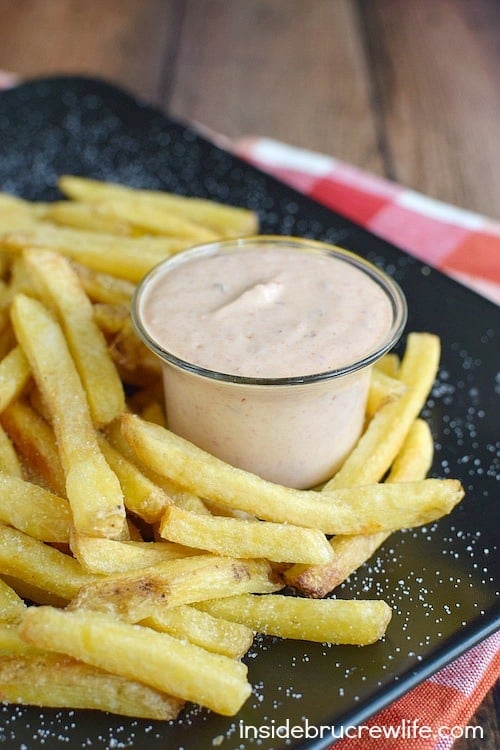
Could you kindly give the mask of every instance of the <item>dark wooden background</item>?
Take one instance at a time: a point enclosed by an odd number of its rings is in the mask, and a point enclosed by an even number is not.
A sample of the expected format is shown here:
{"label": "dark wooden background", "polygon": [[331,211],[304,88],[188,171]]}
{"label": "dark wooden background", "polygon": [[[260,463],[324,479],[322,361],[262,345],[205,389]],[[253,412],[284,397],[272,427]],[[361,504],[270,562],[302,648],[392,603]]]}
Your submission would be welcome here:
{"label": "dark wooden background", "polygon": [[[431,196],[500,219],[500,0],[0,0],[0,67],[29,77],[53,73],[84,73],[104,77],[157,104],[183,121],[196,121],[227,136],[264,135],[329,154],[395,180]],[[484,728],[484,739],[458,741],[452,750],[494,750],[500,746],[498,715],[499,692],[491,691],[473,719]]]}

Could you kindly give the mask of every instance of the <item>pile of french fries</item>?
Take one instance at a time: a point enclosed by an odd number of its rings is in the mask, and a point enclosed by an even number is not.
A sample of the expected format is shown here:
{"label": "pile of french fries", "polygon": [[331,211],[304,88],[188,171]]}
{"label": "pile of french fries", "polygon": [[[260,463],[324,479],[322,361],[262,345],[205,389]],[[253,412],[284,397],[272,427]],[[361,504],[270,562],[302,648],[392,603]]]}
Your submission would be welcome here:
{"label": "pile of french fries", "polygon": [[256,233],[258,224],[252,212],[207,201],[138,190],[70,176],[59,179],[66,200],[50,204],[32,203],[0,194],[0,699],[12,703],[95,709],[150,719],[174,719],[188,700],[227,716],[236,714],[252,691],[243,658],[256,633],[338,644],[370,644],[384,636],[392,613],[385,601],[324,598],[364,563],[393,531],[431,522],[452,510],[464,494],[458,481],[425,478],[432,461],[433,445],[428,425],[418,417],[435,378],[439,361],[439,340],[431,334],[410,333],[403,359],[388,354],[373,369],[364,434],[340,470],[321,489],[297,490],[280,486],[228,465],[168,431],[163,407],[160,365],[135,335],[128,310],[135,285],[154,264],[201,241]]}

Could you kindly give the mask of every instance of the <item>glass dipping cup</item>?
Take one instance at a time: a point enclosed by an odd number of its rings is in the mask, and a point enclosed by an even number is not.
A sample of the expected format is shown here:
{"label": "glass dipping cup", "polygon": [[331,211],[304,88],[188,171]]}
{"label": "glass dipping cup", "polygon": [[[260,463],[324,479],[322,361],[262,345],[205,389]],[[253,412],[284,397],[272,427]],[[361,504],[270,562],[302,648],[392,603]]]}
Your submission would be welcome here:
{"label": "glass dipping cup", "polygon": [[[406,324],[407,310],[405,298],[398,284],[376,267],[353,253],[322,242],[289,237],[260,235],[255,237],[216,242],[194,248],[167,259],[151,270],[136,289],[132,306],[132,318],[140,338],[162,361],[166,411],[169,429],[230,464],[256,474],[267,480],[297,488],[313,487],[330,478],[341,465],[356,443],[363,429],[371,366],[397,343]],[[209,370],[179,358],[151,336],[144,321],[143,304],[153,283],[173,268],[197,258],[262,246],[278,246],[325,254],[342,260],[366,274],[384,290],[391,305],[392,315],[391,325],[377,346],[360,359],[337,369],[311,375],[273,378],[254,378]]]}

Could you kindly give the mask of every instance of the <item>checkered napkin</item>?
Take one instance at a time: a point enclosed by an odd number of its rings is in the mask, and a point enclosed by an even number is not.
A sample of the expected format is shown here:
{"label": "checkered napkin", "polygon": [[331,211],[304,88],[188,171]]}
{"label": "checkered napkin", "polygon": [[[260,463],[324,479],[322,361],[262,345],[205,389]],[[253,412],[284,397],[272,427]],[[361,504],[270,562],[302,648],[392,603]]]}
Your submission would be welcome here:
{"label": "checkered napkin", "polygon": [[[410,253],[426,263],[441,270],[500,304],[500,225],[482,216],[442,203],[328,156],[295,148],[273,140],[262,138],[244,139],[233,143],[219,138],[219,143],[251,163]],[[473,648],[372,718],[368,722],[361,738],[344,738],[335,745],[336,750],[446,750],[450,748],[500,674],[500,632]],[[391,728],[400,734],[389,739],[384,732]]]}
{"label": "checkered napkin", "polygon": [[[358,169],[331,157],[299,149],[268,139],[248,139],[232,142],[198,127],[211,139],[306,194],[451,276],[500,304],[500,225],[479,215],[444,204]],[[334,746],[337,750],[448,750],[500,674],[500,632],[473,648],[372,718],[366,725],[371,731],[372,737],[366,730],[361,739],[343,739]],[[18,83],[16,76],[0,71],[0,90]],[[382,732],[392,727],[399,737],[389,738]],[[417,735],[417,728],[424,727],[428,736]],[[453,736],[443,736],[448,729],[454,730]]]}

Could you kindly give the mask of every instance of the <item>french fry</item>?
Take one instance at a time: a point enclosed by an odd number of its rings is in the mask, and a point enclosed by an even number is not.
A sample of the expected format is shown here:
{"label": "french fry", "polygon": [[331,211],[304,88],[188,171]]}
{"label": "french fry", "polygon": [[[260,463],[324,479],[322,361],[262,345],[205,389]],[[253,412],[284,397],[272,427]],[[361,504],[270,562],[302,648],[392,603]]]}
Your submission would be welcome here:
{"label": "french fry", "polygon": [[385,355],[374,364],[374,369],[375,369],[384,374],[397,380],[399,376],[400,359],[398,354],[392,352]]}
{"label": "french fry", "polygon": [[82,586],[70,605],[70,609],[89,609],[113,615],[130,622],[138,622],[150,616],[158,609],[186,604],[205,599],[222,597],[231,592],[271,593],[282,587],[271,580],[271,570],[268,562],[253,560],[239,560],[208,555],[197,556],[167,561],[148,568],[125,574],[108,576],[101,580]]}
{"label": "french fry", "polygon": [[21,478],[22,476],[22,470],[15,450],[8,436],[0,424],[0,477],[2,473],[4,473]]}
{"label": "french fry", "polygon": [[230,658],[240,658],[248,651],[253,641],[253,632],[249,627],[217,617],[197,609],[192,606],[182,605],[177,607],[158,609],[149,617],[144,620],[141,624],[162,632],[166,632],[173,636],[182,640],[186,639],[210,652],[222,654]]}
{"label": "french fry", "polygon": [[79,534],[73,533],[70,540],[70,546],[73,553],[84,569],[90,572],[100,574],[109,574],[129,572],[149,567],[165,561],[196,555],[197,550],[172,543],[164,542],[140,542],[128,541],[122,542],[115,540],[87,537]]}
{"label": "french fry", "polygon": [[47,607],[30,607],[20,626],[20,636],[28,642],[39,647],[64,653],[94,666],[130,679],[139,681],[156,689],[184,700],[194,701],[224,715],[234,715],[252,692],[246,678],[247,669],[244,664],[221,655],[210,653],[194,645],[144,627],[121,622],[95,612],[65,611]]}
{"label": "french fry", "polygon": [[18,398],[30,380],[31,376],[31,371],[29,363],[21,347],[17,346],[4,357],[0,363],[0,412],[2,412],[10,403]]}
{"label": "french fry", "polygon": [[327,563],[333,559],[333,553],[324,534],[316,530],[285,523],[280,524],[267,522],[251,521],[244,519],[198,515],[172,505],[165,509],[160,525],[160,535],[167,540],[207,550],[215,554],[245,558],[264,558],[277,562]]}
{"label": "french fry", "polygon": [[98,434],[98,442],[100,449],[108,464],[119,479],[124,498],[124,503],[127,510],[141,518],[148,523],[153,523],[159,519],[168,505],[173,502],[165,492],[140,471],[138,467],[127,459],[113,447],[103,435]]}
{"label": "french fry", "polygon": [[440,353],[440,339],[432,334],[410,333],[407,339],[407,345],[400,371],[400,380],[407,387],[407,391],[398,399],[387,404],[376,413],[361,438],[340,469],[324,487],[324,491],[328,492],[334,489],[378,482],[389,468],[397,454],[411,425],[424,405],[437,373]]}
{"label": "french fry", "polygon": [[99,449],[85,394],[62,332],[61,328],[40,302],[18,294],[13,301],[11,313],[16,335],[28,357],[36,381],[46,405],[50,412],[65,475],[67,496],[70,502],[75,528],[82,534],[122,538],[126,533],[125,510],[121,488],[116,475],[112,472]]}
{"label": "french fry", "polygon": [[368,645],[378,640],[384,636],[392,614],[391,608],[384,601],[370,600],[353,600],[329,599],[317,600],[278,595],[268,596],[257,596],[250,594],[197,603],[196,607],[213,615],[243,624],[258,632],[281,637],[337,644]]}
{"label": "french fry", "polygon": [[118,304],[100,303],[96,303],[93,308],[93,316],[96,324],[106,337],[113,336],[120,333],[130,316],[128,305],[122,303]]}
{"label": "french fry", "polygon": [[154,720],[171,720],[176,718],[183,705],[183,701],[173,698],[138,681],[128,679],[93,667],[66,656],[53,653],[37,653],[32,650],[19,654],[0,656],[0,698],[12,704],[31,705],[45,707],[100,710],[122,715]]}
{"label": "french fry", "polygon": [[136,334],[134,326],[130,318],[124,321],[122,328],[112,340],[110,344],[110,353],[124,381],[132,385],[141,387],[153,385],[162,378],[162,368],[159,360],[145,345]]}
{"label": "french fry", "polygon": [[62,327],[74,361],[85,389],[92,417],[97,426],[106,425],[123,412],[125,404],[123,387],[116,369],[109,355],[105,339],[93,319],[93,308],[76,274],[67,260],[56,253],[45,251],[27,251],[24,257],[28,270],[41,294],[43,302],[55,311]]}
{"label": "french fry", "polygon": [[69,505],[67,500],[51,493],[39,486],[0,471],[0,522],[11,526],[35,538],[43,541],[65,543],[69,542],[69,533],[71,517]]}
{"label": "french fry", "polygon": [[135,228],[150,234],[184,238],[190,240],[193,244],[207,242],[218,239],[219,234],[208,228],[185,217],[179,216],[174,210],[166,211],[164,207],[156,205],[148,199],[142,199],[133,194],[131,197],[116,197],[94,204],[96,214],[115,221],[126,220]]}
{"label": "french fry", "polygon": [[[42,650],[28,644],[20,638],[18,631],[18,625],[24,617],[27,607],[23,602],[21,611],[16,619],[10,623],[0,622],[0,662],[3,656],[7,656],[11,657],[17,655],[31,655],[43,653]],[[17,596],[12,589],[13,594]]]}
{"label": "french fry", "polygon": [[235,468],[214,457],[180,437],[157,425],[145,422],[135,415],[123,414],[122,429],[127,440],[144,463],[197,495],[246,512],[262,519],[279,523],[290,523],[318,529],[327,534],[359,534],[421,525],[449,513],[464,495],[458,480],[441,480],[433,479],[405,483],[404,490],[401,485],[377,484],[321,492],[291,489],[264,480],[243,470]]}
{"label": "french fry", "polygon": [[189,240],[166,237],[121,237],[109,234],[66,228],[47,226],[37,226],[30,230],[11,232],[0,235],[0,250],[19,253],[27,249],[37,249],[52,250],[79,262],[94,270],[111,274],[137,283],[152,268],[167,257],[188,248],[191,244]]}
{"label": "french fry", "polygon": [[11,576],[58,597],[63,600],[68,601],[74,598],[82,585],[98,578],[86,572],[75,559],[42,542],[27,535],[20,531],[0,524],[0,568],[3,576]]}
{"label": "french fry", "polygon": [[59,201],[51,203],[47,208],[46,218],[58,225],[84,230],[123,236],[133,236],[134,232],[132,225],[126,220],[114,218],[97,212],[92,204],[73,201]]}
{"label": "french fry", "polygon": [[[334,554],[334,559],[332,563],[322,566],[295,565],[286,570],[283,575],[287,584],[307,596],[320,598],[326,596],[371,557],[379,546],[383,544],[391,532],[380,532],[376,534],[349,536],[340,535],[333,538],[330,543]],[[416,481],[425,477],[432,463],[433,453],[433,442],[431,433],[427,423],[418,418],[413,424],[391,469],[387,482],[399,482]]]}
{"label": "french fry", "polygon": [[47,423],[26,401],[19,399],[8,406],[0,416],[1,421],[13,443],[30,471],[42,479],[47,487],[60,496],[65,496],[65,479],[53,431]]}
{"label": "french fry", "polygon": [[371,418],[384,405],[399,398],[408,389],[400,380],[390,377],[376,368],[372,368],[371,377],[366,410],[366,417]]}
{"label": "french fry", "polygon": [[186,197],[163,192],[148,190],[139,190],[111,183],[105,183],[84,178],[66,175],[61,177],[58,181],[59,188],[66,195],[74,199],[90,203],[100,202],[113,198],[143,199],[151,205],[168,212],[175,212],[178,216],[186,218],[210,228],[221,236],[230,237],[236,237],[255,233],[258,229],[257,215],[246,209],[224,205],[213,201]]}
{"label": "french fry", "polygon": [[72,266],[79,278],[82,285],[92,302],[114,305],[129,305],[136,286],[129,281],[116,276],[96,271],[75,261],[71,261]]}
{"label": "french fry", "polygon": [[0,623],[17,623],[24,615],[26,605],[22,598],[16,593],[16,591],[0,578]]}

